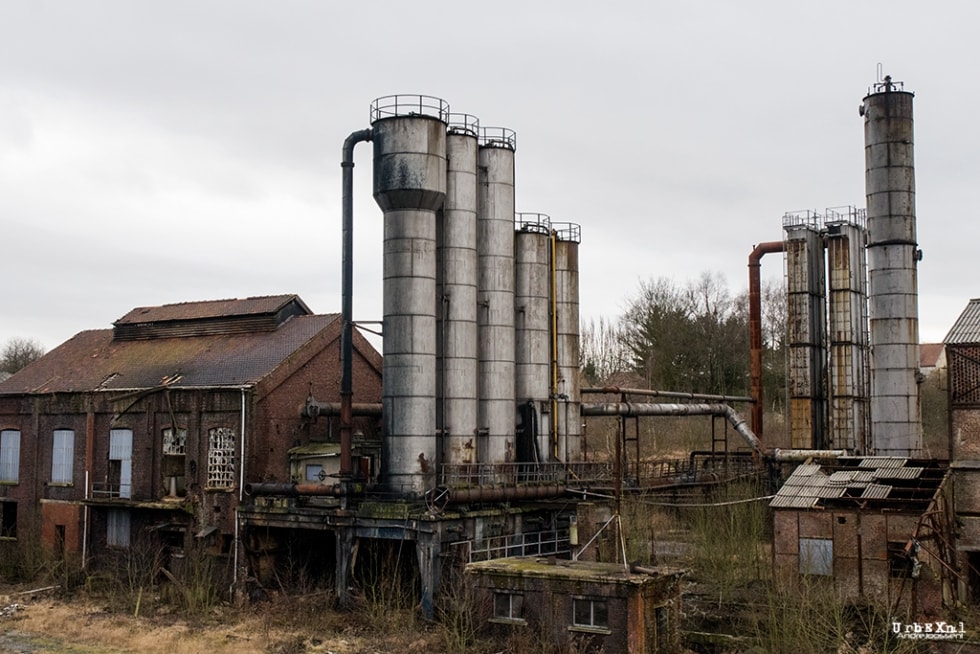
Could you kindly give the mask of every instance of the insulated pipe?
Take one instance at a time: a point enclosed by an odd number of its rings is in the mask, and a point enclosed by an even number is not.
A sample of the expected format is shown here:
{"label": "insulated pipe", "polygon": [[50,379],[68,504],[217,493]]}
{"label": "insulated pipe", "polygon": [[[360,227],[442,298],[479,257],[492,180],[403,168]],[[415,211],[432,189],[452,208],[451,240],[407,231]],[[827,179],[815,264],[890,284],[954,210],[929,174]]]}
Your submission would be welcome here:
{"label": "insulated pipe", "polygon": [[246,495],[253,496],[266,496],[270,495],[294,497],[303,496],[324,496],[339,497],[347,495],[354,491],[364,491],[363,486],[354,484],[354,488],[347,488],[342,484],[334,484],[330,485],[318,484],[272,483],[248,483],[244,488]]}
{"label": "insulated pipe", "polygon": [[582,403],[581,408],[581,416],[620,416],[624,417],[643,416],[667,416],[708,415],[725,417],[734,428],[747,442],[756,454],[766,456],[766,450],[760,441],[737,412],[726,404],[685,404],[653,403],[622,403]]}
{"label": "insulated pipe", "polygon": [[563,496],[567,489],[566,484],[549,484],[547,485],[491,486],[464,488],[446,488],[437,490],[440,503],[491,502],[511,500],[544,499]]}
{"label": "insulated pipe", "polygon": [[787,449],[775,448],[770,452],[769,457],[772,461],[779,462],[799,462],[811,458],[839,458],[847,455],[849,451],[842,449],[821,449],[817,450],[809,449]]}
{"label": "insulated pipe", "polygon": [[612,386],[605,387],[589,387],[581,389],[581,394],[606,394],[635,395],[709,401],[726,402],[753,402],[753,398],[745,396],[737,396],[706,394],[670,391]]}
{"label": "insulated pipe", "polygon": [[[344,409],[344,402],[323,402],[312,400],[308,400],[301,411],[301,415],[311,418],[315,418],[322,415],[327,416],[343,415]],[[380,417],[382,414],[382,403],[351,403],[350,408],[350,416],[359,416]]]}
{"label": "insulated pipe", "polygon": [[340,475],[343,479],[352,475],[352,459],[351,454],[352,436],[352,406],[353,390],[352,386],[353,336],[352,301],[353,275],[353,150],[356,143],[373,140],[372,128],[352,132],[343,143],[342,163],[342,323],[341,346],[342,371],[341,384],[341,421],[340,430],[341,442]]}
{"label": "insulated pipe", "polygon": [[750,348],[750,367],[751,393],[753,404],[750,413],[752,431],[761,438],[763,434],[763,421],[762,342],[761,279],[761,259],[766,254],[784,252],[784,245],[782,241],[760,243],[755,246],[748,258],[749,278],[749,314]]}

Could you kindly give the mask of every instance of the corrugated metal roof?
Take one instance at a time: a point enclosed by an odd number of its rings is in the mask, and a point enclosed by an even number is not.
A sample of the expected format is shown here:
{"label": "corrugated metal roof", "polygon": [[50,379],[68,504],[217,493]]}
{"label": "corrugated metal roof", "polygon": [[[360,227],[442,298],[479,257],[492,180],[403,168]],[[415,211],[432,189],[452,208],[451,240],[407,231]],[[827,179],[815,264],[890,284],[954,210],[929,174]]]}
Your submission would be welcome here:
{"label": "corrugated metal roof", "polygon": [[892,491],[892,486],[888,485],[874,484],[869,484],[864,490],[861,495],[862,498],[886,499]]}
{"label": "corrugated metal roof", "polygon": [[967,306],[954,323],[944,340],[944,343],[951,344],[975,344],[980,343],[980,299],[971,299]]}
{"label": "corrugated metal roof", "polygon": [[288,357],[339,318],[339,314],[294,316],[274,331],[239,334],[223,334],[147,340],[113,340],[113,330],[94,330],[82,332],[4,382],[0,383],[0,394],[75,392],[98,390],[126,390],[156,388],[168,381],[171,388],[203,387],[239,387],[255,384],[270,373]]}
{"label": "corrugated metal roof", "polygon": [[899,468],[905,466],[907,462],[907,459],[899,457],[866,457],[860,461],[860,467],[868,469],[891,468]]}
{"label": "corrugated metal roof", "polygon": [[920,477],[923,471],[923,467],[905,467],[903,468],[880,468],[874,472],[877,479],[916,479]]}

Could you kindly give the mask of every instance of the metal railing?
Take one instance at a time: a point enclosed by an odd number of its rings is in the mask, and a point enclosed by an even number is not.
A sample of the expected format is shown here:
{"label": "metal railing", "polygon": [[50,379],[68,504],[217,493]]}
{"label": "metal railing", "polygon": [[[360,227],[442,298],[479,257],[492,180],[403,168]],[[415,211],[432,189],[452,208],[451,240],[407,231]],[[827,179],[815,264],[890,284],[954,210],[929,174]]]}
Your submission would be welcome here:
{"label": "metal railing", "polygon": [[568,484],[610,482],[613,478],[612,464],[605,462],[581,462],[572,464],[554,463],[446,464],[441,467],[441,485],[450,488],[464,488],[494,486],[539,485],[564,483]]}
{"label": "metal railing", "polygon": [[490,560],[515,556],[565,556],[571,553],[568,530],[552,530],[492,537],[477,541],[464,541],[468,548],[468,554],[469,562]]}
{"label": "metal railing", "polygon": [[93,498],[108,498],[131,499],[132,495],[132,485],[128,484],[101,482],[92,482],[91,492]]}
{"label": "metal railing", "polygon": [[448,123],[450,115],[450,107],[448,102],[438,97],[423,95],[402,95],[385,96],[378,98],[371,103],[370,112],[370,120],[371,124],[385,118],[401,116],[424,116],[433,117]]}

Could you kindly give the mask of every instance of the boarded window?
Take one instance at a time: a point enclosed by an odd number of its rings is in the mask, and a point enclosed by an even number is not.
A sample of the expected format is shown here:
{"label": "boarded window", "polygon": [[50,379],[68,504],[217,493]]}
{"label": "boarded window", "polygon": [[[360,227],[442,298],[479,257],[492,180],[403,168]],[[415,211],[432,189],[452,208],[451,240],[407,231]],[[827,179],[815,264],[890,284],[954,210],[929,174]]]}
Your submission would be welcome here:
{"label": "boarded window", "polygon": [[130,514],[127,510],[111,509],[107,513],[107,546],[128,548],[130,545],[130,535],[131,531],[130,518]]}
{"label": "boarded window", "polygon": [[20,436],[20,430],[2,430],[0,433],[0,482],[15,483],[19,482]]}
{"label": "boarded window", "polygon": [[807,538],[799,538],[799,574],[809,575],[832,576],[833,572],[833,541],[829,539]]}
{"label": "boarded window", "polygon": [[67,428],[53,431],[51,482],[55,484],[71,484],[73,480],[73,467],[75,432]]}
{"label": "boarded window", "polygon": [[234,487],[235,481],[235,430],[228,428],[210,429],[209,436],[208,469],[207,474],[207,487],[213,489],[229,489]]}

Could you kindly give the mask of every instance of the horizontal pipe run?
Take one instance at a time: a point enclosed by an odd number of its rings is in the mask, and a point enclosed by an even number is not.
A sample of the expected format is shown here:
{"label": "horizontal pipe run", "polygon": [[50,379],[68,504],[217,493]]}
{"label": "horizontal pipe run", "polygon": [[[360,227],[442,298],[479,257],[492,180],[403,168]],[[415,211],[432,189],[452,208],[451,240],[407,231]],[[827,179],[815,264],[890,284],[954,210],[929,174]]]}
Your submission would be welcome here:
{"label": "horizontal pipe run", "polygon": [[251,496],[284,496],[288,497],[315,496],[341,497],[346,495],[361,494],[369,489],[366,485],[354,483],[328,485],[324,484],[267,483],[247,483],[245,487],[245,494]]}
{"label": "horizontal pipe run", "polygon": [[566,491],[566,484],[549,484],[543,485],[491,486],[463,488],[445,488],[445,500],[452,503],[538,499],[561,497]]}
{"label": "horizontal pipe run", "polygon": [[[304,406],[302,410],[302,415],[306,417],[315,418],[319,416],[335,416],[342,415],[343,409],[343,402],[330,402],[308,401]],[[382,403],[351,403],[351,416],[358,416],[380,417],[382,414]]]}
{"label": "horizontal pipe run", "polygon": [[708,415],[725,417],[734,428],[747,442],[754,451],[761,455],[765,455],[766,451],[760,441],[746,424],[744,419],[727,404],[687,404],[665,403],[635,403],[621,402],[619,403],[599,403],[595,404],[583,403],[581,409],[581,416],[677,416]]}
{"label": "horizontal pipe run", "polygon": [[811,458],[839,458],[848,455],[847,450],[808,449],[787,449],[776,448],[767,456],[772,460],[778,462],[799,462]]}
{"label": "horizontal pipe run", "polygon": [[611,394],[644,396],[719,402],[753,402],[753,398],[746,396],[738,396],[703,394],[673,391],[665,391],[649,389],[631,388],[612,386],[605,387],[592,387],[580,389],[582,394]]}

